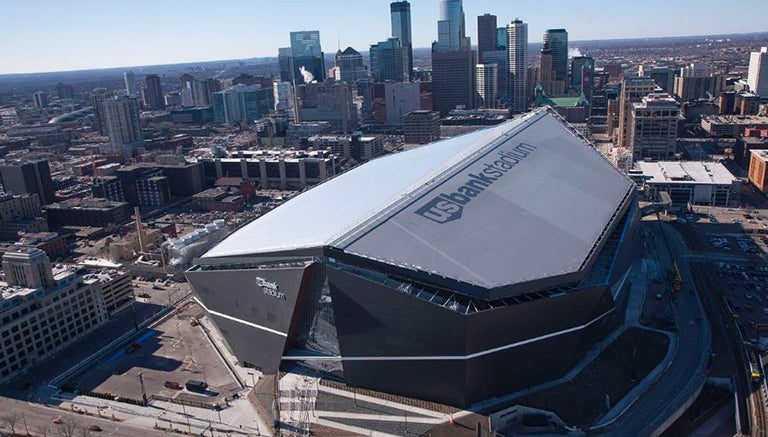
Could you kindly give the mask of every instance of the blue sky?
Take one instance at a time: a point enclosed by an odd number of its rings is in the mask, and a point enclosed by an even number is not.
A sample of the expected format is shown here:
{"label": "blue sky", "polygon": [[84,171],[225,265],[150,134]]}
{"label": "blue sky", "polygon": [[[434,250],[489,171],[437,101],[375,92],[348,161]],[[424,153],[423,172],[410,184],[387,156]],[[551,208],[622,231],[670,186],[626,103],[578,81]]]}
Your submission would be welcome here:
{"label": "blue sky", "polygon": [[[2,0],[0,11],[0,73],[21,73],[160,64],[181,62],[275,56],[279,47],[288,45],[288,32],[292,30],[320,30],[324,52],[335,52],[340,39],[341,47],[351,46],[361,51],[390,35],[389,0],[270,0]],[[611,2],[596,0],[551,0],[544,2],[514,0],[463,0],[468,34],[476,44],[476,16],[485,13],[497,14],[500,25],[518,17],[529,24],[529,40],[538,41],[545,29],[565,27],[571,41],[578,40],[768,31],[768,25],[760,21],[766,11],[765,0],[735,0],[728,2],[709,0],[648,0],[628,2]],[[439,0],[411,0],[414,46],[426,47],[435,39]]]}

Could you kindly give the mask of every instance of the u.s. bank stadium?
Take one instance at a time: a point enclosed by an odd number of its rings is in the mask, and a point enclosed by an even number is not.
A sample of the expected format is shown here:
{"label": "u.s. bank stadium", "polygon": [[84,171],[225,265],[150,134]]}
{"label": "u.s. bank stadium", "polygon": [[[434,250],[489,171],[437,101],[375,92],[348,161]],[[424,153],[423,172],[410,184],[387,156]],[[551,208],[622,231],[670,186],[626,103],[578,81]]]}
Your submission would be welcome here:
{"label": "u.s. bank stadium", "polygon": [[549,110],[539,110],[494,127],[373,160],[300,194],[236,232],[200,258],[186,273],[198,301],[204,306],[242,364],[270,373],[300,365],[343,380],[349,385],[465,407],[479,401],[561,377],[621,321],[626,303],[625,278],[639,248],[639,218],[634,184],[610,164],[592,146]]}

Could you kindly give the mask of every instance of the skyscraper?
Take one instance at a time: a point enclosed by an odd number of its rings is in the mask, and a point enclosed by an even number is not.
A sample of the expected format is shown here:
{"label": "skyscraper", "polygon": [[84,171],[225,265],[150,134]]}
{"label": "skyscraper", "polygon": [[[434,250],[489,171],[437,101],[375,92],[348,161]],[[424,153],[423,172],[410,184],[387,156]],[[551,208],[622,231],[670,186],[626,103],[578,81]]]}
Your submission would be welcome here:
{"label": "skyscraper", "polygon": [[548,44],[552,54],[552,63],[554,74],[553,80],[560,80],[564,82],[567,80],[568,64],[568,35],[566,29],[549,29],[544,33],[543,40],[544,44]]}
{"label": "skyscraper", "polygon": [[434,109],[445,114],[458,106],[468,108],[474,108],[476,63],[475,53],[471,50],[469,38],[465,37],[464,16],[461,0],[440,0],[440,19],[438,23],[438,40],[432,45],[432,59],[433,105]]}
{"label": "skyscraper", "polygon": [[631,128],[632,104],[640,102],[642,98],[653,92],[657,87],[655,81],[649,77],[625,77],[622,82],[622,87],[619,102],[619,122],[616,143],[617,147],[631,147]]}
{"label": "skyscraper", "polygon": [[438,39],[433,51],[444,52],[469,49],[469,40],[466,36],[465,31],[465,24],[462,0],[441,0],[439,7],[440,17],[438,23]]}
{"label": "skyscraper", "polygon": [[40,109],[45,108],[48,106],[48,94],[42,91],[38,91],[33,94],[34,103],[36,108]]}
{"label": "skyscraper", "polygon": [[498,64],[476,64],[476,85],[478,102],[476,102],[477,106],[484,107],[495,107],[498,97]]}
{"label": "skyscraper", "polygon": [[554,62],[554,57],[548,43],[545,42],[541,50],[540,57],[540,64],[537,81],[541,86],[546,96],[553,97],[564,95],[564,81],[555,79]]}
{"label": "skyscraper", "polygon": [[32,161],[7,161],[0,165],[0,177],[5,192],[21,195],[22,194],[36,194],[39,198],[41,204],[44,205],[55,202],[55,194],[48,161],[45,159]]}
{"label": "skyscraper", "polygon": [[367,77],[367,70],[363,63],[362,56],[361,54],[351,47],[347,47],[344,51],[339,50],[335,56],[335,62],[337,67],[339,68],[340,76],[339,80],[343,82],[354,82],[364,77]]}
{"label": "skyscraper", "polygon": [[484,57],[485,52],[496,50],[496,40],[497,16],[489,14],[485,14],[477,17],[478,35],[478,62],[483,63],[485,62]]}
{"label": "skyscraper", "polygon": [[291,57],[293,77],[297,84],[304,83],[309,83],[314,81],[321,82],[325,80],[326,72],[324,57],[321,47],[319,31],[314,30],[310,31],[298,31],[290,32],[291,52]]}
{"label": "skyscraper", "polygon": [[139,118],[139,104],[136,98],[125,96],[119,96],[106,99],[100,102],[104,109],[105,122],[110,143],[114,147],[118,147],[127,144],[143,141]]}
{"label": "skyscraper", "polygon": [[762,100],[768,99],[768,47],[761,47],[760,52],[752,52],[750,55],[750,61],[747,81],[751,91],[760,96]]}
{"label": "skyscraper", "polygon": [[508,41],[507,45],[509,66],[508,95],[512,112],[526,112],[528,105],[527,88],[527,64],[526,60],[528,39],[527,38],[527,24],[518,19],[516,19],[507,26],[507,35]]}
{"label": "skyscraper", "polygon": [[158,75],[154,74],[148,74],[145,79],[145,87],[142,91],[142,95],[144,104],[148,109],[159,110],[165,107],[160,79]]}
{"label": "skyscraper", "polygon": [[409,79],[413,79],[413,64],[412,41],[411,19],[410,10],[410,2],[405,1],[394,2],[390,4],[391,14],[391,19],[392,37],[400,40],[403,49],[404,63]]}
{"label": "skyscraper", "polygon": [[128,96],[132,96],[136,95],[135,77],[133,71],[128,71],[123,73],[126,92]]}
{"label": "skyscraper", "polygon": [[392,81],[400,82],[407,81],[409,77],[406,66],[404,65],[405,59],[403,55],[404,50],[399,39],[395,38],[389,38],[389,39],[370,46],[370,57],[371,73],[375,81],[379,82]]}

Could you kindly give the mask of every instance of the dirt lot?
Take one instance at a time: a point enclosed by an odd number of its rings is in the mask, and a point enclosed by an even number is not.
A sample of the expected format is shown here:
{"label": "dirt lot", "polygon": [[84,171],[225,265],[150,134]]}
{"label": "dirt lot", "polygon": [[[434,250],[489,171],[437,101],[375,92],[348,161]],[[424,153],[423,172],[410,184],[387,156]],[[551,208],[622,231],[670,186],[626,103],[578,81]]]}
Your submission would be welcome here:
{"label": "dirt lot", "polygon": [[[138,400],[142,399],[139,372],[141,372],[147,396],[158,395],[170,398],[181,397],[203,403],[216,403],[240,388],[204,333],[201,326],[192,326],[190,318],[202,315],[202,311],[197,304],[191,303],[184,306],[178,313],[138,338],[133,344],[114,353],[76,382],[78,389],[102,393],[110,393],[120,397]],[[165,388],[165,381],[177,382],[182,388],[188,380],[206,381],[209,386],[207,395]]]}

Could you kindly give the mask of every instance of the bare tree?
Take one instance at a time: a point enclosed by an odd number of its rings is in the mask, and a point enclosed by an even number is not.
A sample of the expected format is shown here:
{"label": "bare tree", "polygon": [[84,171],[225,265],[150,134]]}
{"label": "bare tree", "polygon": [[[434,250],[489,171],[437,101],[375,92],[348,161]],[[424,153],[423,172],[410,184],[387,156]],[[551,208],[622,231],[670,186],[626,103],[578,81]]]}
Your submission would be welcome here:
{"label": "bare tree", "polygon": [[80,426],[78,422],[74,421],[64,421],[64,422],[56,425],[56,430],[58,434],[62,437],[75,437],[76,433]]}
{"label": "bare tree", "polygon": [[78,428],[77,432],[77,436],[80,437],[90,437],[94,434],[93,433],[89,428],[87,425],[82,425]]}
{"label": "bare tree", "polygon": [[16,434],[16,426],[18,425],[20,418],[19,414],[15,412],[7,414],[0,416],[0,422],[4,428],[7,428],[11,434]]}
{"label": "bare tree", "polygon": [[48,423],[46,421],[35,426],[35,430],[37,434],[38,434],[42,437],[48,437],[50,433],[50,427]]}

